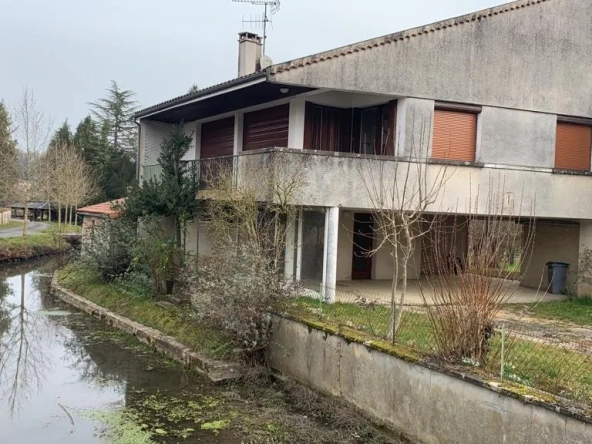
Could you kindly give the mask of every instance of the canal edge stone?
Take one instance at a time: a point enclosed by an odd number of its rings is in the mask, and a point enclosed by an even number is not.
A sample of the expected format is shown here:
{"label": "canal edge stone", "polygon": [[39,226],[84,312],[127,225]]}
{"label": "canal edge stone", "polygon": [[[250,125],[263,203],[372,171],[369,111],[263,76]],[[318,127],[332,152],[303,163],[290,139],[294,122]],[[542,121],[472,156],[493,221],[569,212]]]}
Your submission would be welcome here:
{"label": "canal edge stone", "polygon": [[236,379],[241,376],[241,366],[237,363],[219,361],[206,357],[180,342],[156,329],[144,325],[123,316],[117,314],[59,285],[58,280],[58,272],[56,271],[53,276],[51,283],[51,291],[64,302],[118,329],[134,336],[142,342],[152,347],[180,364],[205,376],[215,383]]}

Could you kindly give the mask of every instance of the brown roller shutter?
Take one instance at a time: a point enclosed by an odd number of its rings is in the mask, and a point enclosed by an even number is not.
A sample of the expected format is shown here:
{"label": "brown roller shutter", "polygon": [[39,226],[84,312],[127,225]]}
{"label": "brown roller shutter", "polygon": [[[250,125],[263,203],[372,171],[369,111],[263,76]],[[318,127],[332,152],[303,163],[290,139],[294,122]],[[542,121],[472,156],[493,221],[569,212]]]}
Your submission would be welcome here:
{"label": "brown roller shutter", "polygon": [[289,104],[279,106],[249,113],[244,115],[244,126],[243,151],[276,147],[287,147],[288,143],[289,113]]}
{"label": "brown roller shutter", "polygon": [[561,169],[580,170],[590,171],[591,165],[592,128],[588,126],[564,123],[557,123],[555,159],[555,168]]}
{"label": "brown roller shutter", "polygon": [[233,155],[234,135],[234,117],[230,117],[228,118],[202,124],[201,131],[201,158],[203,159],[216,157],[229,156]]}
{"label": "brown roller shutter", "polygon": [[475,162],[477,115],[478,114],[437,109],[434,114],[434,127],[433,136],[432,157],[438,159],[446,159]]}

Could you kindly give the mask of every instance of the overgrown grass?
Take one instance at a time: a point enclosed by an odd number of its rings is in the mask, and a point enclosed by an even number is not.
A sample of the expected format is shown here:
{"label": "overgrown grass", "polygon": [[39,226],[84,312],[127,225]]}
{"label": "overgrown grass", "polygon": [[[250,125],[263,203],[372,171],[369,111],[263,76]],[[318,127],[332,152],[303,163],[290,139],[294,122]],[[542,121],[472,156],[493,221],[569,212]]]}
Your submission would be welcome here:
{"label": "overgrown grass", "polygon": [[78,264],[70,264],[59,271],[59,280],[63,286],[107,309],[147,326],[154,328],[174,338],[197,351],[219,358],[230,357],[231,349],[229,340],[220,333],[196,324],[191,317],[187,308],[176,306],[165,308],[158,306],[153,298],[149,283],[141,279],[128,278],[115,281],[111,283],[105,283],[101,281],[99,274]]}
{"label": "overgrown grass", "polygon": [[592,297],[582,297],[578,298],[572,298],[568,300],[562,301],[547,302],[536,304],[520,305],[511,308],[515,310],[523,310],[525,307],[529,313],[534,316],[549,319],[553,319],[572,322],[572,323],[583,326],[592,326]]}
{"label": "overgrown grass", "polygon": [[[529,339],[509,335],[505,342],[503,360],[513,369],[505,375],[505,379],[579,401],[592,404],[592,354],[561,347],[537,338]],[[346,303],[320,304],[318,300],[307,297],[301,297],[296,300],[287,311],[294,316],[304,315],[313,313],[325,322],[331,323],[359,330],[382,339],[387,336],[390,316],[389,307],[377,305],[362,305]],[[438,357],[433,326],[427,314],[417,312],[405,311],[402,318],[402,322],[398,335],[398,343],[415,350],[424,356]],[[501,371],[502,349],[501,333],[497,332],[489,342],[489,351],[485,362],[479,363],[478,373],[483,371],[493,379],[499,379]],[[592,299],[585,302],[580,300],[581,306],[592,310]]]}

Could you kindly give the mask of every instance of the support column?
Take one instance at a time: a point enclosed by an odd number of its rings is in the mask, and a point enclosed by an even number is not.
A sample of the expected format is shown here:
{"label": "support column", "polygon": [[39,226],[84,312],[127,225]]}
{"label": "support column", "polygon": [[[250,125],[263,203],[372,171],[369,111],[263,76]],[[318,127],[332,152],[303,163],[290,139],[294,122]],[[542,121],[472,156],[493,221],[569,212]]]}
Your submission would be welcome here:
{"label": "support column", "polygon": [[244,113],[242,112],[235,113],[234,132],[234,136],[233,155],[238,155],[243,149],[243,143]]}
{"label": "support column", "polygon": [[331,207],[326,209],[325,220],[325,237],[324,278],[323,285],[325,302],[330,303],[335,302],[336,285],[337,275],[337,259],[338,239],[339,217],[339,207]]}
{"label": "support column", "polygon": [[297,243],[296,230],[298,225],[296,216],[292,214],[289,217],[286,232],[286,237],[284,261],[284,276],[287,281],[294,281],[296,272],[296,256],[297,252],[296,241]]}
{"label": "support column", "polygon": [[305,107],[306,103],[304,98],[297,98],[290,101],[289,112],[288,148],[303,149],[304,147],[304,138],[305,116]]}
{"label": "support column", "polygon": [[[592,220],[580,221],[579,248],[579,259],[582,259],[582,255],[588,250],[592,250]],[[583,269],[578,270],[579,278],[577,284],[577,292],[578,296],[588,296],[592,295],[592,283],[585,282],[592,278],[592,270],[586,270],[586,259],[580,264],[574,264],[577,266],[579,265]]]}
{"label": "support column", "polygon": [[301,208],[298,213],[297,222],[296,257],[295,277],[297,282],[301,282],[302,264],[303,234],[303,211]]}

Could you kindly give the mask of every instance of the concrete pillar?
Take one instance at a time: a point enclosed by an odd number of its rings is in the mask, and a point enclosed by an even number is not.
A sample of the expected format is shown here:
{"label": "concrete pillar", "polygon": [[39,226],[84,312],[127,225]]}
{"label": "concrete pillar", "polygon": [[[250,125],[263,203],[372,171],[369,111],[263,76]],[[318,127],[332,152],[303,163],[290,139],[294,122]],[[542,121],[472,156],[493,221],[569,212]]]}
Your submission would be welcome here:
{"label": "concrete pillar", "polygon": [[592,250],[592,221],[588,220],[580,221],[579,246],[579,256],[580,262],[578,271],[577,290],[578,296],[592,296],[592,290],[592,279],[592,269],[588,269],[592,264],[588,264],[587,255],[585,250]]}
{"label": "concrete pillar", "polygon": [[290,101],[289,114],[288,148],[303,149],[304,147],[304,138],[305,116],[305,105],[306,103],[304,98],[297,98]]}
{"label": "concrete pillar", "polygon": [[290,215],[287,225],[284,264],[285,269],[284,273],[286,281],[293,281],[295,278],[296,271],[297,239],[296,232],[298,225],[296,215]]}
{"label": "concrete pillar", "polygon": [[243,144],[244,112],[236,112],[235,115],[234,137],[233,154],[235,156],[242,152],[243,148]]}
{"label": "concrete pillar", "polygon": [[303,230],[303,211],[304,210],[300,209],[298,215],[296,223],[297,223],[296,256],[296,260],[295,275],[296,281],[301,282],[302,262],[302,250],[303,244],[302,246]]}
{"label": "concrete pillar", "polygon": [[339,223],[339,207],[331,207],[326,209],[325,218],[325,234],[324,277],[323,285],[325,301],[332,304],[335,300],[337,274],[338,239]]}

